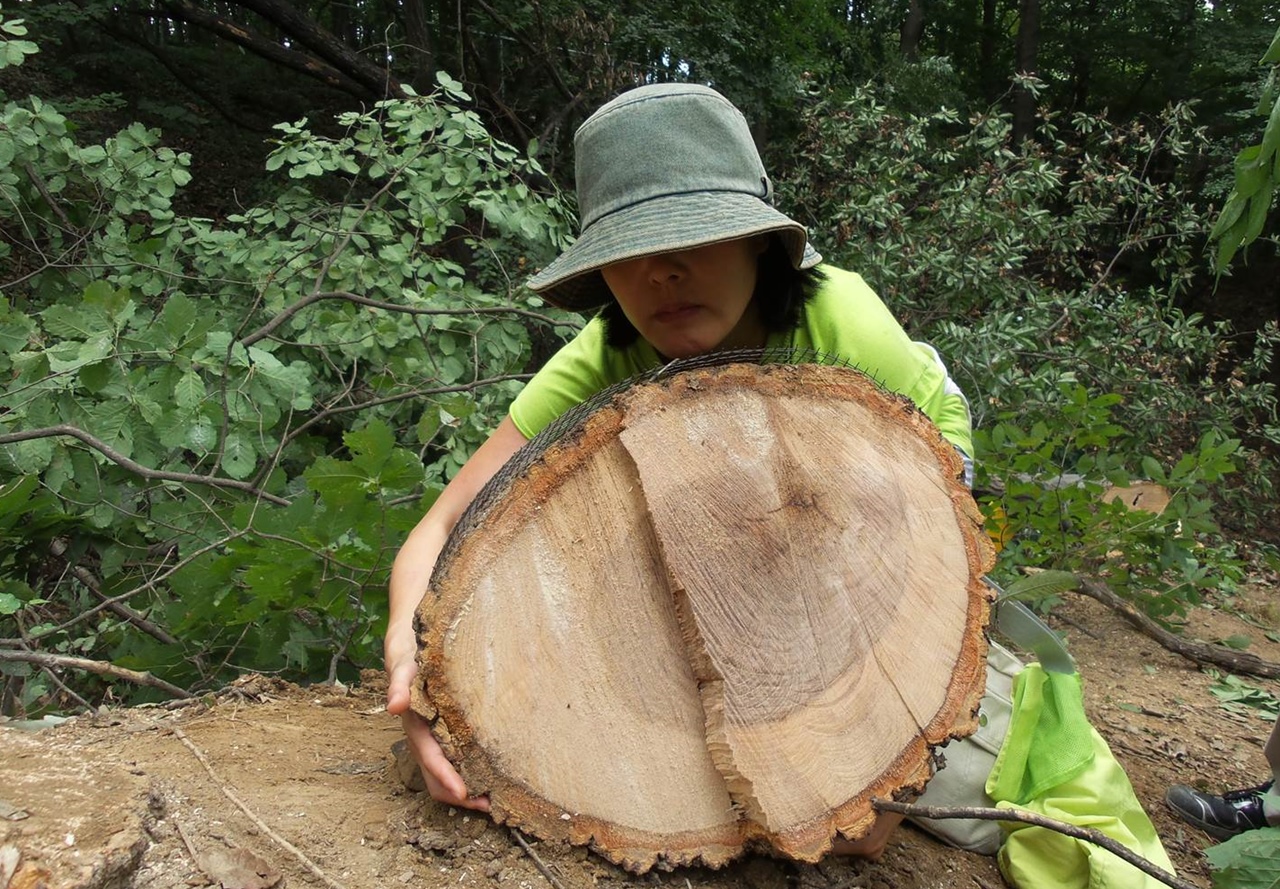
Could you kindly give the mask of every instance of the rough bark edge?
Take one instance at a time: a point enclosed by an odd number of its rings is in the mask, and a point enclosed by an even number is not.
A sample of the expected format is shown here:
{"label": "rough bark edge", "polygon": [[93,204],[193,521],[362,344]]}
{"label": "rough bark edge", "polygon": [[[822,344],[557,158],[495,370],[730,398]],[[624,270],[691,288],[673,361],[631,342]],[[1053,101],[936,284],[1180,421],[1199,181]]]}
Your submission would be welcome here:
{"label": "rough bark edge", "polygon": [[[950,497],[966,549],[969,573],[965,639],[981,641],[962,650],[940,711],[879,778],[857,796],[819,818],[774,833],[746,819],[702,831],[656,834],[565,811],[501,770],[489,751],[478,744],[451,689],[414,684],[410,706],[429,721],[447,757],[458,765],[472,793],[489,795],[496,822],[525,829],[543,839],[587,846],[610,861],[638,874],[659,867],[701,864],[718,869],[753,848],[769,848],[800,861],[815,862],[830,850],[837,834],[854,840],[868,834],[877,816],[870,800],[892,793],[901,797],[918,795],[933,773],[933,747],[973,733],[985,684],[986,628],[993,591],[981,579],[994,562],[994,549],[982,529],[982,517],[963,480],[963,461],[929,418],[907,398],[888,392],[867,374],[851,368],[816,365],[726,364],[682,373],[624,391],[549,448],[492,503],[483,516],[485,526],[516,527],[553,495],[563,481],[621,433],[629,414],[652,406],[655,399],[671,399],[682,389],[745,387],[769,395],[798,394],[858,402],[887,418],[896,415],[931,449]],[[490,547],[470,534],[450,553],[446,564],[439,565],[415,618],[419,639],[419,676],[443,674],[443,640],[452,627],[438,617],[459,615],[468,597],[451,580],[470,573],[492,553]]]}

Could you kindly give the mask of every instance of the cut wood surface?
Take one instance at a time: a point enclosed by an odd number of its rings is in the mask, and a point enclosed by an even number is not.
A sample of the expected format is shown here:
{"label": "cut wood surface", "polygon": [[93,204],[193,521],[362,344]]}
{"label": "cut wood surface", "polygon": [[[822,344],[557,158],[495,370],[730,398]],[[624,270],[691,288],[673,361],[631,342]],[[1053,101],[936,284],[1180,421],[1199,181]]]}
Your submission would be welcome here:
{"label": "cut wood surface", "polygon": [[542,453],[523,473],[494,480],[500,488],[443,554],[419,614],[423,682],[414,700],[475,793],[489,793],[495,817],[541,836],[590,844],[609,859],[641,872],[660,862],[723,864],[754,843],[811,862],[830,849],[834,836],[863,837],[876,819],[869,800],[921,789],[932,768],[931,747],[971,731],[984,683],[990,549],[955,453],[921,412],[850,368],[735,364],[689,371],[628,389]]}

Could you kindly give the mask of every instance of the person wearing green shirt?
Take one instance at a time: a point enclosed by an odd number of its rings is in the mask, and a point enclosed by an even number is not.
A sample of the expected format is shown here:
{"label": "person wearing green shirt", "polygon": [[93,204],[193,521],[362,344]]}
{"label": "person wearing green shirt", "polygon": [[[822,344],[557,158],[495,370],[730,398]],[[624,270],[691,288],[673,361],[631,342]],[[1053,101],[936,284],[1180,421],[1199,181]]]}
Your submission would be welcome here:
{"label": "person wearing green shirt", "polygon": [[[576,183],[582,224],[576,242],[528,283],[552,305],[596,314],[577,337],[554,356],[517,397],[508,415],[456,475],[408,537],[394,563],[390,585],[390,619],[384,645],[389,711],[399,715],[432,797],[450,805],[487,810],[487,798],[472,796],[424,722],[409,709],[410,689],[416,670],[416,639],[411,622],[448,534],[477,493],[519,448],[561,414],[610,385],[673,360],[719,351],[777,346],[817,350],[863,370],[887,388],[911,399],[973,466],[969,407],[933,348],[913,341],[860,276],[822,264],[803,226],[774,208],[771,184],[741,113],[715,90],[692,84],[661,84],[629,90],[597,110],[575,134]],[[872,834],[842,851],[878,856],[899,816],[883,816]]]}

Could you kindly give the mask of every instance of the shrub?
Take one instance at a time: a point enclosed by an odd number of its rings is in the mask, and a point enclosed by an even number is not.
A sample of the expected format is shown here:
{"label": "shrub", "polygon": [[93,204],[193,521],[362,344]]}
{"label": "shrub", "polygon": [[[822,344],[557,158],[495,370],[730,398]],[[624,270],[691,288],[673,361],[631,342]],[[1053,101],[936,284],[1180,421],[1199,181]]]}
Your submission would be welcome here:
{"label": "shrub", "polygon": [[[848,97],[810,96],[805,133],[778,190],[809,224],[828,260],[861,272],[916,335],[932,341],[949,360],[953,376],[971,396],[978,441],[979,484],[1005,492],[983,498],[988,513],[1003,508],[1022,534],[1004,551],[1000,573],[1031,565],[1107,571],[1123,590],[1151,605],[1148,591],[1158,591],[1153,611],[1170,614],[1188,584],[1229,586],[1238,569],[1214,536],[1207,514],[1213,499],[1236,496],[1222,481],[1229,468],[1241,467],[1236,508],[1260,519],[1275,481],[1273,468],[1256,448],[1280,445],[1275,389],[1264,378],[1279,333],[1273,325],[1245,343],[1226,325],[1180,311],[1177,299],[1204,269],[1200,251],[1209,222],[1181,184],[1182,164],[1199,151],[1204,139],[1186,107],[1170,107],[1154,125],[1117,127],[1098,117],[1078,115],[1046,121],[1039,141],[1013,150],[1008,117],[990,112],[969,117],[945,108],[925,114],[894,113],[869,86]],[[1097,502],[1104,483],[1144,477],[1168,478],[1179,490],[1168,521],[1128,520]],[[1082,487],[1065,488],[1053,482],[1068,474],[1084,479]]]}
{"label": "shrub", "polygon": [[348,677],[379,660],[387,572],[394,550],[453,471],[486,433],[528,370],[531,330],[562,336],[575,322],[517,293],[522,269],[558,248],[567,230],[562,202],[529,187],[542,171],[516,149],[490,138],[456,82],[441,74],[438,90],[340,117],[340,137],[317,137],[303,121],[282,126],[266,166],[279,177],[276,197],[222,221],[179,216],[171,202],[188,180],[188,158],[162,146],[159,134],[135,124],[99,145],[78,146],[62,113],[34,97],[5,106],[0,122],[0,231],[8,272],[0,320],[0,622],[0,668],[18,708],[39,709],[102,693],[101,686],[66,687],[32,655],[92,657],[192,688],[221,682],[237,667],[289,672],[296,678]]}

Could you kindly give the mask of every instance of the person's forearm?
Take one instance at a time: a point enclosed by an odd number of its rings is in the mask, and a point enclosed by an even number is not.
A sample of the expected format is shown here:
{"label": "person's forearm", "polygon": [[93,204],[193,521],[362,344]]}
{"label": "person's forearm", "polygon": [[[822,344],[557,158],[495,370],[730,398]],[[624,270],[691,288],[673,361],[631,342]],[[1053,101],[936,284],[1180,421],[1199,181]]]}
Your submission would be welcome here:
{"label": "person's forearm", "polygon": [[412,531],[394,562],[389,583],[389,616],[388,637],[410,626],[418,606],[427,590],[432,572],[451,528],[442,517],[434,517],[429,512],[427,517]]}
{"label": "person's forearm", "polygon": [[384,651],[398,640],[413,639],[412,619],[428,588],[437,560],[455,524],[480,490],[498,470],[527,440],[507,417],[443,491],[430,509],[409,535],[394,562],[389,583],[389,622]]}

